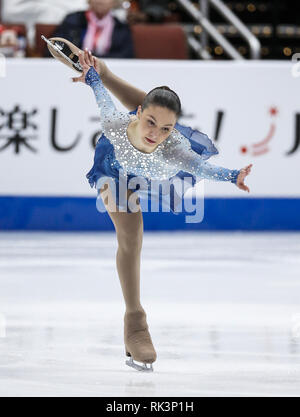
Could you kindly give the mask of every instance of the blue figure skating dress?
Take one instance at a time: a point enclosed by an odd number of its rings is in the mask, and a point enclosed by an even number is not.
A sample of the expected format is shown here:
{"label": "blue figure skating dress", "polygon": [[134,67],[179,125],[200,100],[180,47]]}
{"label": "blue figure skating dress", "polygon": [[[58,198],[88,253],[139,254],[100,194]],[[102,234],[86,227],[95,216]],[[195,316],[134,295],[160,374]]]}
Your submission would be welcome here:
{"label": "blue figure skating dress", "polygon": [[240,170],[232,170],[210,164],[206,160],[211,156],[219,153],[207,135],[196,130],[177,124],[167,139],[157,146],[153,152],[149,153],[142,152],[133,146],[127,137],[127,129],[132,119],[131,115],[136,113],[136,110],[129,113],[118,111],[95,69],[91,67],[86,76],[86,83],[93,89],[99,109],[103,134],[98,141],[96,146],[93,166],[86,176],[91,186],[97,188],[99,197],[99,191],[106,182],[110,183],[116,204],[120,211],[132,212],[125,199],[119,194],[120,185],[130,188],[138,195],[141,201],[152,199],[162,202],[163,212],[166,206],[176,214],[182,195],[179,185],[183,184],[184,193],[202,179],[208,179],[216,181],[229,181],[235,184]]}

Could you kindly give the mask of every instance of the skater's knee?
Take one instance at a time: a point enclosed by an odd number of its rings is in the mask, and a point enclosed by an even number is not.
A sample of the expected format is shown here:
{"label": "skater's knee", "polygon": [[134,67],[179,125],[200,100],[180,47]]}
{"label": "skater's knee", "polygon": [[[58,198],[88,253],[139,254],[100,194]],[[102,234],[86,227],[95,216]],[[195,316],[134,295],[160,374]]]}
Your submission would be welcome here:
{"label": "skater's knee", "polygon": [[126,230],[122,230],[117,232],[117,236],[119,248],[124,251],[129,253],[133,253],[140,252],[142,248],[142,242],[143,238],[142,234],[142,230],[138,230],[134,233],[130,230],[131,231]]}

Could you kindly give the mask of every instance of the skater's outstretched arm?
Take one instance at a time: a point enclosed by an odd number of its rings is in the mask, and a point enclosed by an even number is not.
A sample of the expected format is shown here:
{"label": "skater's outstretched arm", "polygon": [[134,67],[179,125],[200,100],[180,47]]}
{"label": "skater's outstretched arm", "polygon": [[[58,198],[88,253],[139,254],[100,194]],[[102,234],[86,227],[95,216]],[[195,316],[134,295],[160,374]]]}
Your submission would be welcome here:
{"label": "skater's outstretched arm", "polygon": [[141,105],[147,93],[141,90],[122,79],[113,73],[106,65],[102,59],[96,58],[95,68],[101,77],[104,85],[129,111],[135,110],[139,105]]}
{"label": "skater's outstretched arm", "polygon": [[229,181],[237,185],[242,190],[250,192],[249,188],[244,183],[244,179],[251,171],[252,164],[240,170],[233,170],[211,164],[206,161],[198,154],[192,150],[189,142],[184,137],[182,142],[176,146],[168,157],[169,163],[177,167],[181,170],[202,178],[217,181]]}
{"label": "skater's outstretched arm", "polygon": [[[95,69],[98,73],[104,85],[129,111],[135,110],[139,105],[141,105],[147,93],[130,84],[116,75],[110,70],[102,59],[93,57],[93,65]],[[83,54],[89,53],[86,49]]]}
{"label": "skater's outstretched arm", "polygon": [[112,100],[110,95],[104,86],[102,80],[97,72],[94,67],[96,59],[89,53],[86,51],[84,53],[79,51],[79,60],[81,65],[83,69],[82,76],[75,78],[73,78],[73,82],[82,82],[87,84],[93,89],[100,112],[101,122],[104,129],[107,127],[113,127],[115,123],[120,119],[123,113],[117,110]]}

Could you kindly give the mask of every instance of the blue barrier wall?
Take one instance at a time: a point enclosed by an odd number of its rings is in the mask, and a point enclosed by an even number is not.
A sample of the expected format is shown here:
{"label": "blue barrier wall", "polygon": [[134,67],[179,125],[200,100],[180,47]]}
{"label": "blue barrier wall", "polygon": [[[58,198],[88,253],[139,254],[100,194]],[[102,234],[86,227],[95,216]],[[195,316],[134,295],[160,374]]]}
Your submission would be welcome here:
{"label": "blue barrier wall", "polygon": [[[266,230],[283,231],[293,231],[300,230],[300,199],[294,198],[229,198],[205,198],[205,212],[203,221],[199,223],[185,223],[185,216],[189,213],[181,213],[176,215],[172,213],[143,213],[145,230],[213,230],[217,231],[234,230],[262,231]],[[16,230],[83,231],[108,231],[113,230],[113,225],[107,213],[99,213],[96,208],[95,198],[55,197],[24,197],[0,196],[0,231]]]}

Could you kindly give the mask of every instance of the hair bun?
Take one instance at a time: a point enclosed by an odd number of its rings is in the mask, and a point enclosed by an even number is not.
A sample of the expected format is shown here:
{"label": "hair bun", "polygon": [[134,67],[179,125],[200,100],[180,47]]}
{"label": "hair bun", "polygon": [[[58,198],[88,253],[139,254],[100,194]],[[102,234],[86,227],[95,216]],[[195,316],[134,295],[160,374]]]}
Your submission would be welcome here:
{"label": "hair bun", "polygon": [[162,87],[158,87],[158,88],[166,90],[173,91],[167,86],[160,86]]}
{"label": "hair bun", "polygon": [[166,90],[176,94],[172,89],[167,86],[162,86],[160,87],[156,87],[159,89]]}
{"label": "hair bun", "polygon": [[[178,118],[181,114],[181,104],[180,99],[176,92],[171,89],[167,86],[159,86],[151,90],[146,96],[142,104],[142,110],[143,110],[152,104],[157,105],[168,108],[176,113]],[[167,93],[163,93],[162,91],[166,91]],[[173,93],[169,95],[168,93]]]}
{"label": "hair bun", "polygon": [[176,96],[179,101],[180,101],[179,97],[176,92],[167,86],[160,86],[162,87],[157,87],[157,89],[160,89],[168,91],[172,93]]}

